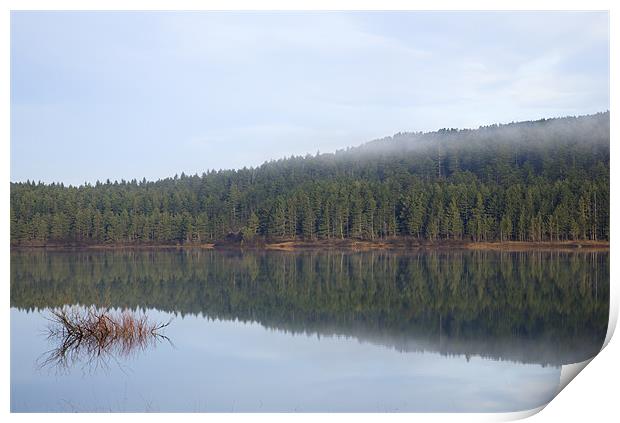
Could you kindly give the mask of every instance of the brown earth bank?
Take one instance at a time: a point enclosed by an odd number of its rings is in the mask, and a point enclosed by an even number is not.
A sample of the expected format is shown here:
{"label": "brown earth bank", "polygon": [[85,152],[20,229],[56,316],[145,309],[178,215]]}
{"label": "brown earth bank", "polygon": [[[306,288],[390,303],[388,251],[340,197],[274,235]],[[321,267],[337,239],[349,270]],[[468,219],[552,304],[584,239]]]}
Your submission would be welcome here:
{"label": "brown earth bank", "polygon": [[307,241],[302,240],[256,241],[252,242],[244,241],[237,242],[223,241],[214,243],[156,244],[40,244],[11,244],[11,251],[28,250],[121,250],[129,249],[134,250],[223,249],[268,250],[290,251],[335,249],[355,251],[378,250],[446,250],[453,249],[515,251],[541,250],[560,251],[609,251],[610,243],[606,241],[554,241],[532,242],[521,241],[489,242],[478,242],[455,240],[424,241],[408,239],[355,240],[351,239],[332,239]]}
{"label": "brown earth bank", "polygon": [[440,249],[493,250],[510,251],[541,250],[564,250],[575,251],[587,249],[588,250],[609,251],[609,241],[565,241],[543,242],[521,242],[517,241],[501,242],[479,242],[452,240],[444,240],[432,242],[427,241],[395,240],[385,240],[373,241],[353,240],[317,241],[313,242],[301,241],[288,241],[266,244],[263,248],[273,250],[287,250],[310,249],[328,248],[357,250],[355,251],[372,250],[393,249],[397,250]]}

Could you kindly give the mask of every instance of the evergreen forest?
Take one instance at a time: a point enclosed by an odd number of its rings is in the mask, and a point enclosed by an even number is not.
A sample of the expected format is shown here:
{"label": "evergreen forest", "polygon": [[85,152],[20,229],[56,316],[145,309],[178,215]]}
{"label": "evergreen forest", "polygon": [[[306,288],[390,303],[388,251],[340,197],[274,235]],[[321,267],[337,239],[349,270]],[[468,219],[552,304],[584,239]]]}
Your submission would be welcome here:
{"label": "evergreen forest", "polygon": [[268,162],[256,167],[233,170],[211,170],[200,175],[179,175],[155,181],[139,180],[99,181],[78,186],[30,181],[10,183],[10,245],[31,245],[146,244],[159,245],[200,244],[231,240],[253,243],[289,240],[319,241],[332,239],[381,240],[401,238],[429,242],[459,240],[478,242],[497,241],[520,241],[609,240],[609,181],[610,145],[609,112],[590,115],[485,126],[477,129],[444,129],[428,133],[403,133],[332,153],[292,157]]}

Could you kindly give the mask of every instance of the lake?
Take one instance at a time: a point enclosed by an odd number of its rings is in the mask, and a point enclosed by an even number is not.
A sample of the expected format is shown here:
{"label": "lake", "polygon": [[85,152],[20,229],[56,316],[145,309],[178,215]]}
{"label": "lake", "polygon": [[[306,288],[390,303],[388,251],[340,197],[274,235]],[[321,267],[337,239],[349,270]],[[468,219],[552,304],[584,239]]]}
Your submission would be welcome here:
{"label": "lake", "polygon": [[[599,352],[606,334],[609,309],[609,252],[495,252],[491,251],[351,252],[332,251],[314,252],[184,250],[130,251],[52,251],[12,252],[10,273],[11,375],[11,412],[93,411],[232,412],[298,412],[517,411],[542,406],[556,395],[562,365],[586,360]],[[162,336],[135,348],[112,348],[98,352],[77,348],[61,350],[62,338],[49,335],[54,310],[69,309],[77,314],[95,309],[124,312],[169,325],[161,329]]]}

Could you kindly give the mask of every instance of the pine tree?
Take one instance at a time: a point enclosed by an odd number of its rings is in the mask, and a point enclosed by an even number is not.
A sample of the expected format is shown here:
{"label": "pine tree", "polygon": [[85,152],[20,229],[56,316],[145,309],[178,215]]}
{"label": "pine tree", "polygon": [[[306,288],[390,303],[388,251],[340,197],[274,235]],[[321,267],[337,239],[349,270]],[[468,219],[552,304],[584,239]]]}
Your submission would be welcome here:
{"label": "pine tree", "polygon": [[247,224],[243,231],[243,238],[249,240],[253,240],[255,237],[259,229],[259,221],[258,217],[254,211],[252,211],[249,216]]}

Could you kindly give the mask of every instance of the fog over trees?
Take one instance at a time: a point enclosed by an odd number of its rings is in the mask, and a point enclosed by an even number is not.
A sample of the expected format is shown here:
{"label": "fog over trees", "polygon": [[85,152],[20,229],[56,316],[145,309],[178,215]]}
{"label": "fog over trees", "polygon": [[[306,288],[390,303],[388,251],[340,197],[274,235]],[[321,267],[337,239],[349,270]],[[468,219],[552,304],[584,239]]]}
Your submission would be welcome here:
{"label": "fog over trees", "polygon": [[330,154],[288,158],[266,163],[256,168],[214,171],[192,176],[184,174],[156,181],[108,181],[76,187],[28,181],[11,184],[11,245],[76,244],[175,244],[216,242],[232,236],[245,241],[356,239],[373,240],[400,237],[423,240],[518,241],[609,240],[609,112],[592,115],[486,126],[475,130],[444,129],[429,133],[403,133]]}

